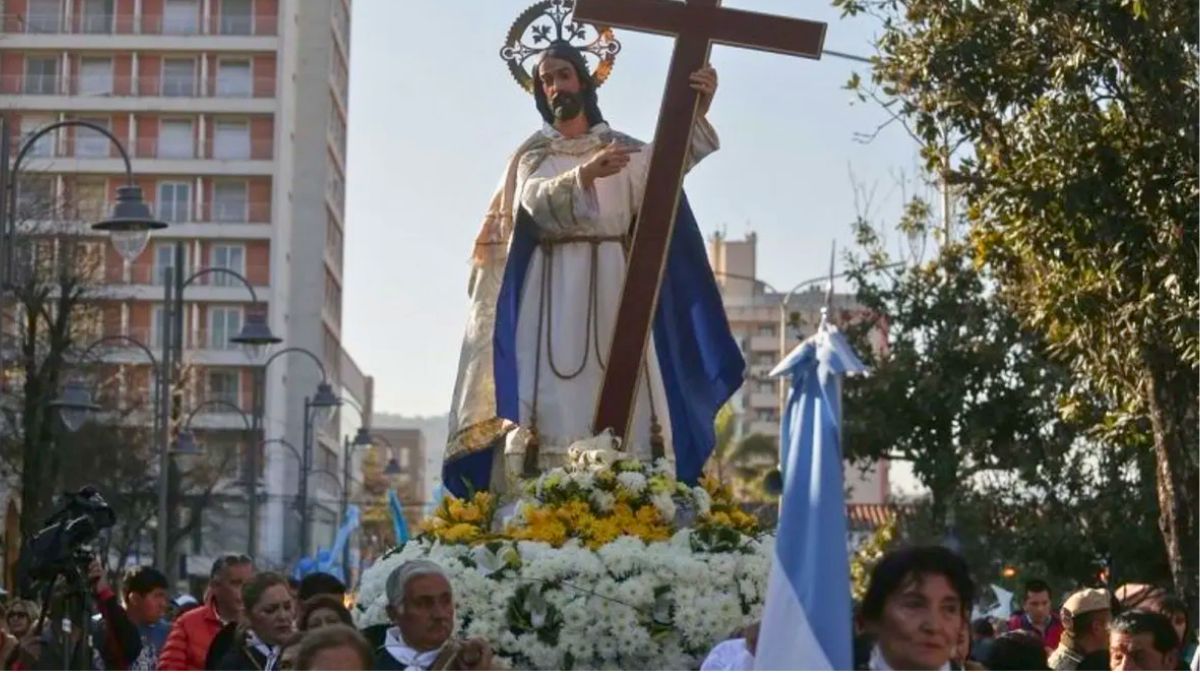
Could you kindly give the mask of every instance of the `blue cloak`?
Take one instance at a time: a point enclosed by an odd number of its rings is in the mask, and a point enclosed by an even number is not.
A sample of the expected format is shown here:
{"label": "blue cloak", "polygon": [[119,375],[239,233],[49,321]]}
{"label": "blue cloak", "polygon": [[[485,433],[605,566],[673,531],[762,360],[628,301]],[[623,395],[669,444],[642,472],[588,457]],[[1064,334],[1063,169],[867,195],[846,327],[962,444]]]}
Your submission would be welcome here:
{"label": "blue cloak", "polygon": [[[700,231],[684,194],[679,204],[654,322],[653,332],[662,378],[667,396],[678,479],[695,485],[715,443],[714,421],[717,411],[742,384],[745,365],[739,346],[732,336]],[[497,305],[493,337],[493,361],[497,416],[517,422],[520,418],[516,333],[521,298],[530,259],[538,244],[536,224],[523,208],[518,211]],[[475,489],[487,489],[498,443],[459,456],[443,465],[443,482],[448,490],[459,497]]]}

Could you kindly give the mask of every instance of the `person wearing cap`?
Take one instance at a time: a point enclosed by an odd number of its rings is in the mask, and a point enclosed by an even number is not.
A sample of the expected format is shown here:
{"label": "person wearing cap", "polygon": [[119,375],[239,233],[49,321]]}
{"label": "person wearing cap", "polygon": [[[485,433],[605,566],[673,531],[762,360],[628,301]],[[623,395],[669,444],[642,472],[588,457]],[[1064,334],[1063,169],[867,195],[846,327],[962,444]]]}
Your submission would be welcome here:
{"label": "person wearing cap", "polygon": [[1109,636],[1108,631],[1112,613],[1112,601],[1107,591],[1100,589],[1083,589],[1072,594],[1063,605],[1060,613],[1063,629],[1060,643],[1047,660],[1052,670],[1077,670],[1081,662],[1090,655],[1107,649]]}

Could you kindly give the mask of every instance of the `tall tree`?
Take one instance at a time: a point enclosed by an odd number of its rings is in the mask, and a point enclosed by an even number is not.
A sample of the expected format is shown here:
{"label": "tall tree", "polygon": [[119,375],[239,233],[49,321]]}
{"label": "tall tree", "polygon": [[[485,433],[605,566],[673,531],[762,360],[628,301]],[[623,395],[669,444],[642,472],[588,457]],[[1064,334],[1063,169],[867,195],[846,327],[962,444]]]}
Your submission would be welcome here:
{"label": "tall tree", "polygon": [[[1059,418],[1054,402],[1073,386],[1066,369],[1047,358],[1039,337],[1023,328],[993,290],[994,283],[972,264],[967,250],[961,244],[943,243],[929,262],[922,259],[925,245],[909,246],[915,252],[902,269],[876,273],[881,261],[887,259],[887,242],[883,232],[861,218],[854,224],[858,249],[847,255],[848,275],[858,287],[857,299],[868,317],[887,317],[887,349],[871,350],[868,343],[875,321],[841,322],[870,367],[869,377],[849,378],[845,384],[846,450],[848,460],[889,459],[911,462],[915,474],[930,491],[932,525],[943,532],[954,524],[954,506],[975,481],[987,475],[1036,471],[1045,458],[1067,453],[1079,430]],[[897,230],[914,243],[927,239],[936,227],[926,202],[916,197],[908,206]]]}
{"label": "tall tree", "polygon": [[[927,163],[965,199],[975,257],[994,271],[1005,301],[1102,397],[1107,413],[1096,432],[1151,453],[1155,461],[1159,523],[1176,589],[1194,600],[1198,585],[1197,514],[1200,509],[1200,422],[1197,417],[1200,353],[1196,317],[1200,309],[1197,291],[1198,207],[1198,18],[1197,4],[1183,0],[1064,3],[1027,0],[833,0],[847,14],[871,13],[883,22],[870,83],[851,81],[865,95],[878,99],[920,140]],[[1070,394],[1060,401],[1068,415],[1080,404]]]}

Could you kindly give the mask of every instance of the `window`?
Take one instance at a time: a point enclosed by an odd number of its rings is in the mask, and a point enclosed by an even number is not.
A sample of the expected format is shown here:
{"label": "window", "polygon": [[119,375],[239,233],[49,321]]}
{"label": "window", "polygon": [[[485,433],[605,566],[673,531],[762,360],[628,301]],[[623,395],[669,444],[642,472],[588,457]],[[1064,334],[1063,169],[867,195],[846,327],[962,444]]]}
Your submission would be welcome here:
{"label": "window", "polygon": [[94,222],[104,217],[106,212],[106,179],[99,177],[77,176],[74,183],[74,192],[72,201],[75,207],[77,216],[81,221]]}
{"label": "window", "polygon": [[240,371],[229,369],[209,369],[207,376],[207,383],[208,387],[207,396],[207,401],[223,401],[236,406],[240,404]]}
{"label": "window", "polygon": [[244,121],[216,121],[215,128],[213,150],[213,158],[231,160],[249,159],[251,154],[250,149],[250,135],[249,124]]}
{"label": "window", "polygon": [[[215,268],[224,268],[245,276],[245,247],[239,244],[213,244],[211,249],[209,266]],[[212,278],[213,285],[222,286],[240,286],[241,282],[231,275],[222,273],[213,273]]]}
{"label": "window", "polygon": [[253,22],[251,0],[223,0],[221,4],[221,11],[219,32],[224,35],[248,35],[252,33]]}
{"label": "window", "polygon": [[[174,266],[175,244],[171,243],[161,243],[155,246],[154,253],[154,272],[152,281],[156,286],[165,283],[167,270]],[[184,266],[184,274],[188,272],[188,263],[185,255]]]}
{"label": "window", "polygon": [[168,222],[190,222],[190,198],[191,184],[187,182],[177,181],[159,183],[158,188],[157,207],[159,219]]}
{"label": "window", "polygon": [[[102,133],[87,127],[77,127],[75,141],[75,157],[100,158],[110,156],[110,139]],[[84,120],[106,129],[109,129],[109,120],[101,118],[84,118]]]}
{"label": "window", "polygon": [[242,326],[242,311],[240,307],[211,307],[208,314],[209,339],[207,345],[209,349],[228,350],[236,348],[237,344],[230,341],[240,333]]}
{"label": "window", "polygon": [[[42,136],[31,146],[28,157],[51,157],[54,153],[57,130]],[[52,118],[33,116],[21,116],[21,129],[22,143],[40,128],[53,122]]]}
{"label": "window", "polygon": [[58,75],[59,61],[57,57],[51,56],[30,56],[26,55],[25,62],[24,93],[36,95],[52,95],[58,93]]}
{"label": "window", "polygon": [[199,5],[198,0],[165,0],[162,33],[167,34],[177,34],[190,35],[199,33]]}
{"label": "window", "polygon": [[84,33],[112,33],[114,13],[114,0],[84,0],[83,7],[82,24],[81,28]]}
{"label": "window", "polygon": [[26,31],[30,33],[58,33],[60,29],[62,16],[61,12],[62,6],[61,0],[30,0],[28,6],[28,15],[26,19]]}
{"label": "window", "polygon": [[162,158],[194,158],[194,141],[193,126],[191,120],[162,120],[160,124],[157,157]]}
{"label": "window", "polygon": [[164,59],[162,69],[162,86],[161,95],[172,97],[187,97],[196,95],[195,78],[195,59]]}
{"label": "window", "polygon": [[221,181],[214,184],[213,211],[213,221],[218,222],[244,223],[247,219],[247,186],[245,182]]}
{"label": "window", "polygon": [[219,62],[216,84],[216,95],[223,97],[248,97],[252,95],[251,72],[251,65],[249,60],[223,60]]}
{"label": "window", "polygon": [[80,95],[99,96],[111,95],[113,91],[113,81],[112,60],[108,58],[99,58],[83,57],[80,63],[80,73],[78,90]]}
{"label": "window", "polygon": [[[155,349],[161,348],[163,344],[163,338],[162,334],[166,313],[163,307],[160,305],[154,307],[151,314],[151,322],[150,333],[148,342],[151,347]],[[155,382],[158,378],[151,378]]]}
{"label": "window", "polygon": [[23,174],[18,181],[18,193],[16,205],[18,210],[18,219],[44,219],[52,215],[55,203],[55,188],[52,176],[41,174]]}

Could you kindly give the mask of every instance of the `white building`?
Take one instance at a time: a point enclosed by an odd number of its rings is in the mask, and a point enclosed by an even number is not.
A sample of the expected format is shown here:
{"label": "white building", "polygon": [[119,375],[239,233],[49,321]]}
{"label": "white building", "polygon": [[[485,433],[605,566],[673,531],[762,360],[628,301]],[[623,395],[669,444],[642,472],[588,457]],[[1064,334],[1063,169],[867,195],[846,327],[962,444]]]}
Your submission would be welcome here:
{"label": "white building", "polygon": [[[809,337],[819,325],[826,294],[825,284],[817,283],[800,288],[772,287],[757,277],[757,236],[752,232],[742,240],[731,240],[716,232],[708,241],[709,257],[734,337],[741,346],[747,369],[744,385],[731,400],[737,419],[735,439],[754,434],[769,435],[778,441],[784,392],[783,380],[766,376],[804,336]],[[889,496],[888,463],[883,460],[864,473],[849,464],[844,468],[850,503],[885,503]],[[836,294],[832,299],[836,311],[856,309],[855,297],[849,294]]]}

